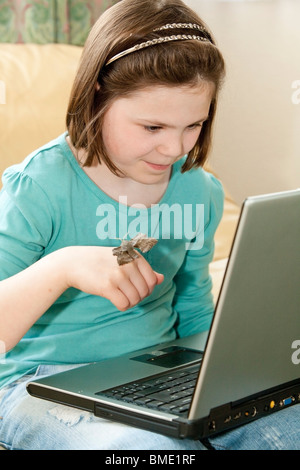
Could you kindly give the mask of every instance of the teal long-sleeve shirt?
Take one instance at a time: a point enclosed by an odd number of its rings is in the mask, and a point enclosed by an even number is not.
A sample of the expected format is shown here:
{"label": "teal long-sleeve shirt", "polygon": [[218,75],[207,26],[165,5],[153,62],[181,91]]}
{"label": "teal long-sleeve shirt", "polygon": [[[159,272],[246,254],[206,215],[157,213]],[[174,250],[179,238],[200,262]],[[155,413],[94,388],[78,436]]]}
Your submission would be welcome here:
{"label": "teal long-sleeve shirt", "polygon": [[3,188],[0,194],[0,280],[10,277],[50,253],[63,247],[77,245],[118,246],[122,237],[132,237],[141,232],[158,239],[158,243],[144,256],[155,271],[164,274],[164,282],[156,287],[150,296],[126,312],[120,312],[108,299],[90,295],[72,288],[65,291],[32,327],[18,344],[4,356],[0,356],[0,388],[32,370],[40,364],[76,364],[92,362],[111,357],[209,329],[214,307],[209,272],[209,264],[213,256],[215,231],[222,216],[224,195],[220,182],[213,176],[202,169],[192,170],[184,174],[180,172],[184,159],[174,164],[168,188],[160,202],[150,207],[133,208],[126,205],[126,195],[121,195],[118,201],[113,200],[97,187],[81,168],[72,153],[63,134],[56,139],[30,155],[20,164],[9,168],[3,175]]}

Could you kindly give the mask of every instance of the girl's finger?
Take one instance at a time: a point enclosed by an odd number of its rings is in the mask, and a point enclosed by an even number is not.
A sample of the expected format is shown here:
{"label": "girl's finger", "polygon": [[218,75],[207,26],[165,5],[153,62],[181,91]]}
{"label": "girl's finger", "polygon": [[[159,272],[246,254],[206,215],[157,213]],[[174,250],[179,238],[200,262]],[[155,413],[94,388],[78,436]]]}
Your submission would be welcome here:
{"label": "girl's finger", "polygon": [[143,297],[141,295],[138,289],[142,283],[142,281],[138,282],[135,278],[134,282],[129,278],[131,277],[124,277],[118,285],[118,289],[125,295],[128,300],[129,304],[129,307],[132,307],[137,304],[141,301]]}

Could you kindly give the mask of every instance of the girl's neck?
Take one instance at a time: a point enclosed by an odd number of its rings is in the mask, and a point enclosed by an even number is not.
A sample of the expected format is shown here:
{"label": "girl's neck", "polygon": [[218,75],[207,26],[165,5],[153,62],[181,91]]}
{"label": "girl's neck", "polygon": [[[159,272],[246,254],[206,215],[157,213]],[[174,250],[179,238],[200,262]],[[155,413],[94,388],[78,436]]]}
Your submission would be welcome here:
{"label": "girl's neck", "polygon": [[126,197],[127,205],[132,206],[142,205],[150,208],[152,204],[157,204],[162,198],[168,186],[170,174],[163,180],[159,183],[150,185],[141,183],[130,178],[124,177],[120,177],[112,173],[104,163],[94,162],[92,166],[87,167],[82,165],[81,162],[85,160],[85,150],[76,150],[71,143],[69,136],[67,136],[66,140],[74,156],[81,166],[82,169],[93,182],[106,194],[117,202],[121,196]]}
{"label": "girl's neck", "polygon": [[169,182],[169,178],[157,184],[153,185],[144,184],[127,177],[120,177],[112,173],[104,163],[100,164],[98,162],[90,167],[83,167],[82,169],[97,186],[106,194],[113,199],[118,201],[121,196],[126,197],[127,205],[130,206],[142,205],[150,208],[152,204],[157,204],[163,196],[167,188]]}

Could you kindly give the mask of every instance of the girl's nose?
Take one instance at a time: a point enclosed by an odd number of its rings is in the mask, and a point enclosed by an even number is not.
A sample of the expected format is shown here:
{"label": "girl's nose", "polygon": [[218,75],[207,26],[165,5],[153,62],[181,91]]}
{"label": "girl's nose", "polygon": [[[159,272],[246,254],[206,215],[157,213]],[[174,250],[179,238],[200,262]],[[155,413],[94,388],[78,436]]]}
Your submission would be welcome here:
{"label": "girl's nose", "polygon": [[159,144],[158,148],[156,149],[160,152],[159,153],[165,156],[172,158],[177,158],[180,156],[184,155],[184,144],[182,136],[174,136],[174,135],[169,137]]}

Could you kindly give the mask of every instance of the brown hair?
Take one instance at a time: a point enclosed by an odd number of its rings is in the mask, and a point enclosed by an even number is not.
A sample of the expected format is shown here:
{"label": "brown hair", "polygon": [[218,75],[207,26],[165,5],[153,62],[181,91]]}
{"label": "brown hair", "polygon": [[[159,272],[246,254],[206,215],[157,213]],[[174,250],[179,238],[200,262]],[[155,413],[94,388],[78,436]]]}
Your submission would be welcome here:
{"label": "brown hair", "polygon": [[[216,110],[218,92],[225,73],[224,60],[207,27],[194,11],[189,8],[180,0],[122,0],[102,14],[93,27],[86,42],[71,94],[67,114],[67,127],[72,143],[76,149],[84,148],[87,154],[84,166],[90,166],[96,157],[99,162],[104,161],[111,171],[118,175],[118,170],[110,160],[105,149],[102,137],[102,124],[105,113],[115,99],[152,85],[179,86],[187,85],[194,86],[201,81],[213,82],[215,86],[215,94],[212,101],[208,120],[204,124],[198,142],[187,158],[182,171],[204,165],[211,144],[212,126]],[[197,24],[205,28],[209,41],[184,40],[157,44],[127,55],[106,66],[107,61],[117,54],[141,42],[173,34],[193,34],[198,36],[199,31],[189,32],[179,27],[175,31],[152,31],[162,26],[175,23],[188,23]]]}

